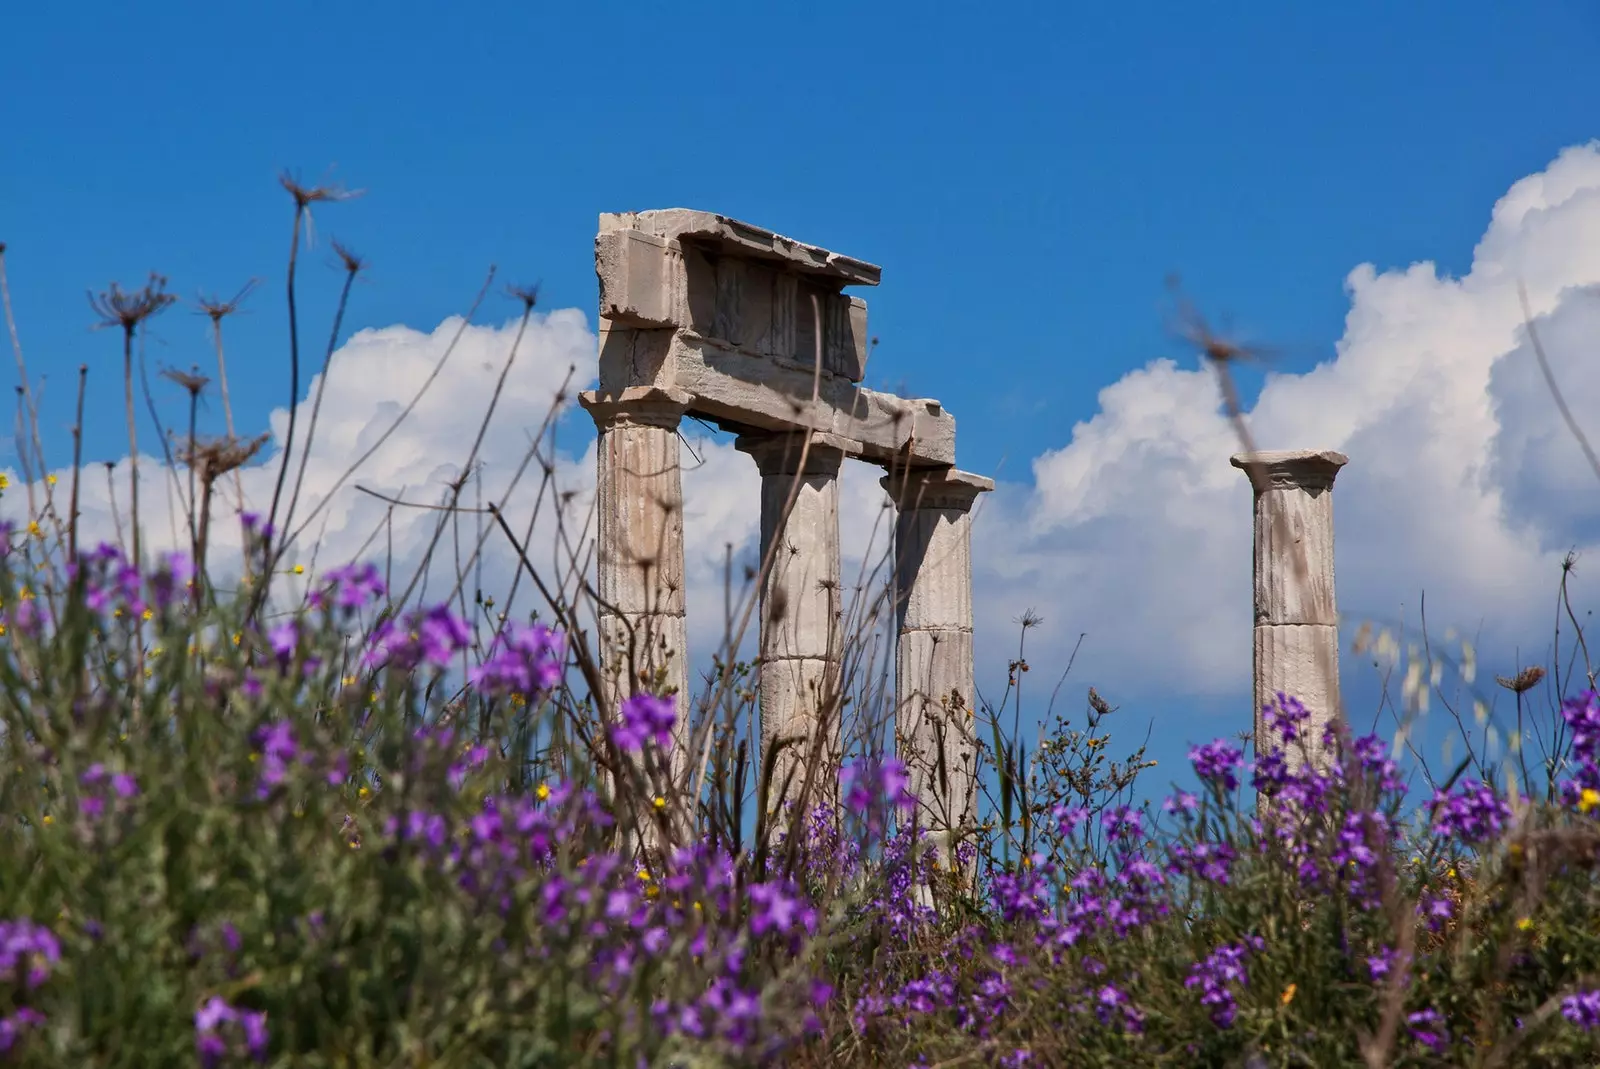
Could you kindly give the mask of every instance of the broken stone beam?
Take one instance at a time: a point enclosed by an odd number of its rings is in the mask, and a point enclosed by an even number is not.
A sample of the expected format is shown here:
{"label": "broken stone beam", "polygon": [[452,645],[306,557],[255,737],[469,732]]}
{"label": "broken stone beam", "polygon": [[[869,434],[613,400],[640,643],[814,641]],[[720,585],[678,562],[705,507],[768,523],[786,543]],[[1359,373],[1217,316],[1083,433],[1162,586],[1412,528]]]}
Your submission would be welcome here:
{"label": "broken stone beam", "polygon": [[[1312,760],[1323,760],[1321,742],[1325,728],[1339,716],[1338,639],[1334,576],[1332,491],[1336,475],[1348,459],[1342,453],[1324,450],[1240,453],[1230,459],[1250,477],[1254,495],[1253,569],[1254,603],[1253,683],[1255,739],[1258,752],[1265,753],[1282,742],[1266,723],[1263,711],[1281,693],[1303,702],[1311,716],[1301,727]],[[1293,765],[1303,764],[1306,756],[1297,744],[1289,745],[1285,755]]]}
{"label": "broken stone beam", "polygon": [[692,411],[738,431],[813,432],[841,437],[846,455],[906,467],[948,467],[954,463],[954,421],[936,400],[897,398],[860,387],[870,349],[865,302],[841,291],[848,285],[877,285],[881,271],[875,266],[710,213],[671,209],[603,216],[596,242],[596,266],[600,287],[600,391],[609,394],[641,385],[688,392]]}

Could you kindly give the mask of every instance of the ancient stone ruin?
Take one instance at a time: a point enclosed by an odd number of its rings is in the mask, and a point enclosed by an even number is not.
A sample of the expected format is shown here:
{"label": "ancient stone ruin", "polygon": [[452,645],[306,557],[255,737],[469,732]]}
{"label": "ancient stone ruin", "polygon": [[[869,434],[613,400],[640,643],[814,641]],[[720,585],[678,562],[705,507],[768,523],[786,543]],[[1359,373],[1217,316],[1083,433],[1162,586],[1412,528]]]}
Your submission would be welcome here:
{"label": "ancient stone ruin", "polygon": [[[883,467],[882,483],[895,508],[893,598],[897,622],[895,735],[920,805],[921,825],[938,837],[972,827],[976,813],[970,524],[974,503],[993,481],[955,469],[955,421],[937,400],[901,398],[860,386],[869,353],[866,303],[844,289],[878,284],[879,267],[712,213],[666,209],[602,215],[595,246],[599,294],[599,387],[579,397],[598,427],[597,557],[600,642],[607,654],[611,705],[640,686],[676,694],[678,717],[673,773],[687,783],[692,704],[688,673],[679,425],[685,416],[699,417],[737,434],[736,447],[750,456],[762,476],[759,653],[760,747],[795,738],[777,764],[774,785],[821,739],[830,772],[838,767],[843,613],[838,508],[840,466],[849,459]],[[1299,697],[1314,713],[1307,732],[1315,740],[1338,710],[1338,642],[1333,580],[1331,488],[1344,455],[1325,451],[1239,454],[1231,461],[1250,475],[1254,491],[1254,697],[1257,740],[1266,742],[1261,709],[1280,691]]]}
{"label": "ancient stone ruin", "polygon": [[[1345,455],[1328,450],[1242,453],[1230,458],[1233,465],[1247,471],[1254,491],[1254,621],[1253,684],[1256,751],[1264,753],[1273,746],[1262,711],[1280,692],[1301,700],[1312,716],[1304,725],[1311,758],[1320,760],[1324,729],[1339,715],[1338,636],[1334,576],[1332,490],[1336,474],[1348,462]],[[1305,759],[1293,746],[1287,755],[1293,765]]]}
{"label": "ancient stone ruin", "polygon": [[976,810],[970,528],[972,506],[993,481],[955,469],[955,421],[937,400],[900,398],[860,386],[868,356],[867,305],[844,288],[878,284],[879,267],[715,214],[682,209],[601,215],[595,255],[600,288],[598,388],[579,397],[598,425],[597,561],[601,643],[608,650],[625,650],[609,679],[613,700],[642,684],[676,693],[679,713],[675,774],[684,775],[692,705],[687,668],[679,424],[694,415],[738,434],[736,447],[751,456],[762,477],[759,680],[761,746],[788,736],[806,741],[785,751],[772,782],[779,785],[813,738],[823,738],[837,761],[842,617],[838,502],[840,465],[851,459],[879,465],[895,509],[896,735],[921,805],[922,825],[937,834],[971,826]]}

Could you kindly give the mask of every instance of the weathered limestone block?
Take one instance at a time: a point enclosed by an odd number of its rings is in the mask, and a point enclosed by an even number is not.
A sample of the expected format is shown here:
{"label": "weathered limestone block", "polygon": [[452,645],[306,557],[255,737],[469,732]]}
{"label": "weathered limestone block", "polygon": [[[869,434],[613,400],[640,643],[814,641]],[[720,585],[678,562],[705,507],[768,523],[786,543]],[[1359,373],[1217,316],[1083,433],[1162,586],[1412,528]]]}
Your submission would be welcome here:
{"label": "weathered limestone block", "polygon": [[621,230],[634,230],[671,241],[686,238],[702,241],[730,254],[777,261],[805,274],[836,280],[843,284],[878,285],[882,270],[875,265],[784,237],[767,230],[714,213],[678,208],[623,213],[603,213],[600,217],[600,234]]}
{"label": "weathered limestone block", "polygon": [[955,420],[936,399],[907,399],[862,388],[837,377],[824,375],[818,380],[811,370],[754,360],[709,341],[678,334],[672,340],[659,382],[693,395],[695,411],[731,427],[781,432],[815,430],[844,439],[848,455],[886,465],[896,462],[913,467],[949,466],[955,459]]}
{"label": "weathered limestone block", "polygon": [[863,377],[869,349],[865,300],[841,293],[843,286],[864,281],[863,271],[843,271],[724,241],[715,233],[682,233],[667,239],[638,229],[602,230],[595,242],[602,317],[618,325],[640,328],[674,327],[716,341],[736,351],[809,368],[817,362],[819,327],[822,332],[821,356],[824,371],[856,383]]}

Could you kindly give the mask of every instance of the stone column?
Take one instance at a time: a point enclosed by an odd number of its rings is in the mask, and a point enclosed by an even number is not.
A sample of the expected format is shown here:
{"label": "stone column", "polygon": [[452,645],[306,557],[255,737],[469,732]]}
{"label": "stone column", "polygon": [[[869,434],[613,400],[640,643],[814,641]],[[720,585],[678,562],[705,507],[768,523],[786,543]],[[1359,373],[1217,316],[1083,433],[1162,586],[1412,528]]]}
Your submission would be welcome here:
{"label": "stone column", "polygon": [[[736,440],[736,447],[755,458],[761,475],[760,534],[765,574],[760,590],[760,692],[762,754],[780,738],[797,738],[779,756],[773,775],[769,811],[777,811],[784,802],[796,800],[806,772],[800,760],[812,752],[822,731],[822,766],[814,769],[812,798],[835,795],[839,760],[840,658],[842,651],[838,476],[845,453],[844,440],[819,432],[745,434]],[[787,793],[780,793],[792,769],[794,777]]]}
{"label": "stone column", "polygon": [[898,753],[907,766],[919,805],[918,819],[940,850],[942,863],[949,864],[956,836],[975,827],[977,805],[971,559],[971,509],[979,494],[994,489],[990,479],[951,469],[895,471],[881,481],[898,508],[895,533],[895,595],[898,630],[896,666],[896,736]]}
{"label": "stone column", "polygon": [[1289,746],[1290,763],[1300,764],[1307,756],[1320,761],[1323,730],[1340,715],[1337,616],[1334,582],[1333,522],[1331,492],[1337,472],[1348,458],[1334,451],[1282,451],[1235,454],[1230,461],[1250,476],[1254,493],[1254,639],[1253,674],[1255,739],[1258,751],[1265,752],[1280,742],[1266,725],[1262,711],[1282,692],[1303,702],[1311,716],[1303,725],[1307,743],[1304,754],[1298,746]]}
{"label": "stone column", "polygon": [[613,394],[581,393],[578,401],[593,416],[599,433],[597,448],[597,542],[598,634],[611,707],[636,691],[675,692],[678,713],[672,763],[675,780],[681,777],[687,758],[689,697],[684,586],[683,506],[678,426],[691,398],[684,393],[651,387],[630,387]]}

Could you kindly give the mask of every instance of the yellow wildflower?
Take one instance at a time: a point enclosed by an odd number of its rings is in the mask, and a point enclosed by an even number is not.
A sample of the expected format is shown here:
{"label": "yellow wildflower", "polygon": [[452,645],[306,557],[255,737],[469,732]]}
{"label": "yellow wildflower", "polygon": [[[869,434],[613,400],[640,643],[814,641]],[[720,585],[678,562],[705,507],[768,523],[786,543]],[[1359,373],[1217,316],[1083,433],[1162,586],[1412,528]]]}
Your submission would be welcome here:
{"label": "yellow wildflower", "polygon": [[665,809],[667,805],[667,801],[664,796],[657,795],[653,800],[654,807],[659,810]]}
{"label": "yellow wildflower", "polygon": [[1516,922],[1516,927],[1519,931],[1526,932],[1530,931],[1534,928],[1534,923],[1530,917],[1521,917]]}
{"label": "yellow wildflower", "polygon": [[53,474],[47,474],[46,479],[47,485],[52,486],[57,485],[57,476]]}
{"label": "yellow wildflower", "polygon": [[1579,812],[1588,813],[1600,804],[1600,792],[1593,788],[1584,788],[1581,792],[1578,806]]}
{"label": "yellow wildflower", "polygon": [[1286,988],[1280,998],[1281,1005],[1288,1006],[1294,998],[1297,990],[1297,985],[1291,982]]}
{"label": "yellow wildflower", "polygon": [[8,489],[10,484],[9,478],[5,473],[0,473],[0,490]]}
{"label": "yellow wildflower", "polygon": [[35,537],[42,537],[42,530],[37,521],[30,521],[27,528],[29,535]]}
{"label": "yellow wildflower", "polygon": [[49,814],[44,814],[42,818],[42,823],[47,826],[51,825],[55,822],[53,816]]}
{"label": "yellow wildflower", "polygon": [[146,608],[142,614],[142,619],[147,622],[153,620],[154,616],[154,613],[152,609]]}
{"label": "yellow wildflower", "polygon": [[304,566],[301,564],[297,564],[293,566],[293,573],[296,575],[303,575],[305,570]]}
{"label": "yellow wildflower", "polygon": [[358,796],[363,799],[365,799],[369,797],[371,793],[369,786],[362,785],[358,791]]}
{"label": "yellow wildflower", "polygon": [[548,800],[550,796],[550,789],[547,784],[541,783],[536,790],[537,797],[542,801]]}

